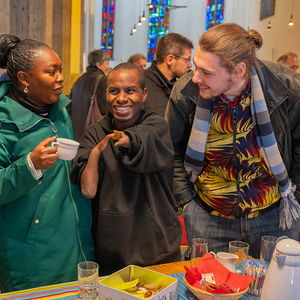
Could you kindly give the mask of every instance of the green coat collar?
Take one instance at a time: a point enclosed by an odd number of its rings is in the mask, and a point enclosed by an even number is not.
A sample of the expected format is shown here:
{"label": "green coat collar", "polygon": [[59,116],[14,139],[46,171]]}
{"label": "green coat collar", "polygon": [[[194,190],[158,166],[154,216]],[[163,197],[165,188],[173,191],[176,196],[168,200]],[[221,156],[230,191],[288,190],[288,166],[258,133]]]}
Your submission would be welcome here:
{"label": "green coat collar", "polygon": [[[2,82],[0,85],[0,122],[7,123],[15,124],[18,128],[20,132],[25,130],[33,126],[39,122],[43,117],[39,115],[32,112],[5,95],[8,91],[11,85],[11,82]],[[59,100],[55,105],[51,111],[49,115],[49,120],[52,121],[59,112],[67,105],[71,102],[66,96],[62,94]]]}

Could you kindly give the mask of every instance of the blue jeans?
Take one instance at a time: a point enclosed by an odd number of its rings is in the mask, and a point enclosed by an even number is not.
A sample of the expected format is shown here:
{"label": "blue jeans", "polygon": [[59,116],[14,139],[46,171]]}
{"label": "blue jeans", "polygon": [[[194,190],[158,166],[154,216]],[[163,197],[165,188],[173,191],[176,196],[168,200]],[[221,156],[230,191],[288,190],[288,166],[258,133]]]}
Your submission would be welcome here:
{"label": "blue jeans", "polygon": [[201,208],[195,201],[191,201],[185,208],[183,212],[185,223],[189,247],[191,247],[191,240],[194,238],[204,238],[208,240],[208,251],[212,251],[216,253],[221,251],[224,252],[229,252],[229,242],[233,240],[238,240],[247,242],[250,246],[249,251],[249,255],[255,258],[259,258],[260,254],[261,238],[262,236],[267,235],[278,237],[285,235],[292,239],[299,240],[300,224],[300,218],[296,221],[294,220],[291,228],[283,230],[279,227],[279,222],[278,211],[276,208],[261,216],[248,219],[229,219],[212,215]]}

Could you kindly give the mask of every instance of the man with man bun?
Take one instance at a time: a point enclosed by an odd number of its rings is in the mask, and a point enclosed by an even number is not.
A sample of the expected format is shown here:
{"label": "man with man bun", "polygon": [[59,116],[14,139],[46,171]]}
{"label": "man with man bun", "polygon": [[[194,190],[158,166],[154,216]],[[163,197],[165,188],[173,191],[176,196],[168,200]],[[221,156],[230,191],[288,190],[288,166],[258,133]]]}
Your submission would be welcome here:
{"label": "man with man bun", "polygon": [[261,61],[256,58],[256,52],[262,45],[262,37],[256,30],[246,30],[234,23],[226,23],[209,29],[201,36],[194,59],[195,68],[193,78],[189,73],[178,80],[172,91],[166,112],[166,119],[170,128],[175,153],[174,192],[177,203],[183,210],[189,245],[194,237],[206,238],[209,243],[209,249],[215,252],[228,250],[228,243],[232,240],[242,240],[250,245],[249,255],[259,257],[261,236],[268,235],[279,237],[285,235],[298,241],[300,225],[299,219],[300,207],[298,203],[300,199],[300,100],[300,75],[275,62]]}

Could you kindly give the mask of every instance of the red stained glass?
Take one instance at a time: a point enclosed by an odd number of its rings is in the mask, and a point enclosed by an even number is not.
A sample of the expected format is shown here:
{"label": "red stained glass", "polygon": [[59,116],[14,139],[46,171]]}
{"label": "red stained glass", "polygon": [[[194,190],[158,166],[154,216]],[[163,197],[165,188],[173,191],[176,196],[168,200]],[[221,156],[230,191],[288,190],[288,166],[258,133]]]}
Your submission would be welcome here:
{"label": "red stained glass", "polygon": [[102,32],[100,48],[104,50],[104,51],[108,51],[108,53],[111,57],[113,60],[113,54],[114,32],[114,26],[115,26],[114,22],[115,18],[114,19],[115,9],[115,0],[103,0],[102,23]]}

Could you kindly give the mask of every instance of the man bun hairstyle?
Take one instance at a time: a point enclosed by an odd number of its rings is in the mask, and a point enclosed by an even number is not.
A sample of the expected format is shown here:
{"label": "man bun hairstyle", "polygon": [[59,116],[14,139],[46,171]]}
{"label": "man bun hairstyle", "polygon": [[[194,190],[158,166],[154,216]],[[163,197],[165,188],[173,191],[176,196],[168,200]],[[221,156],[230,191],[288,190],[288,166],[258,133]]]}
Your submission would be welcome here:
{"label": "man bun hairstyle", "polygon": [[51,49],[49,46],[41,42],[29,39],[21,40],[17,37],[13,35],[9,34],[0,34],[0,68],[7,68],[7,73],[9,78],[12,82],[15,87],[18,88],[19,82],[17,75],[19,71],[23,71],[32,72],[33,66],[36,59],[40,54],[40,50],[47,48]]}
{"label": "man bun hairstyle", "polygon": [[250,69],[254,64],[256,57],[256,50],[259,50],[263,44],[262,37],[256,30],[251,29],[247,31],[240,26],[234,23],[226,23],[211,28],[202,35],[199,40],[199,45],[201,50],[213,53],[220,57],[223,66],[230,72],[233,70],[238,63],[243,62],[246,64],[246,76],[251,77]]}

